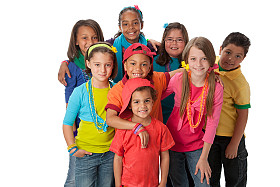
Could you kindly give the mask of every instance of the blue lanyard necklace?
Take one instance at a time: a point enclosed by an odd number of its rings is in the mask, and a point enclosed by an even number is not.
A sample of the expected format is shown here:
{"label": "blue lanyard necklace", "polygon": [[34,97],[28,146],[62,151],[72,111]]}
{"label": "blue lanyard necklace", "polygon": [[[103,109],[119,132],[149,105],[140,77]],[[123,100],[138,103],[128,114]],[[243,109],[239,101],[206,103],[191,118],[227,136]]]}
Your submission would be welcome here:
{"label": "blue lanyard necklace", "polygon": [[[108,126],[106,122],[106,119],[105,121],[97,114],[97,110],[95,104],[93,89],[92,80],[91,78],[86,84],[87,89],[89,96],[89,102],[90,106],[91,114],[92,115],[95,126],[97,129],[99,133],[103,133],[107,131]],[[109,89],[111,89],[111,86],[109,82]]]}

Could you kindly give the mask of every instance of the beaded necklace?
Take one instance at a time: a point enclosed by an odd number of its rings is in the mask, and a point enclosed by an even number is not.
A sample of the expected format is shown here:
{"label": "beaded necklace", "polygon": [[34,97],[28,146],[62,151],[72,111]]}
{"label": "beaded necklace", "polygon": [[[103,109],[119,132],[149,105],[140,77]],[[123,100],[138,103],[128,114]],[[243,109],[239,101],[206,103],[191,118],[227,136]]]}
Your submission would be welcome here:
{"label": "beaded necklace", "polygon": [[[200,96],[194,101],[191,100],[191,71],[188,72],[189,80],[189,88],[190,92],[188,97],[187,106],[187,116],[189,123],[189,124],[192,128],[196,128],[200,124],[202,117],[203,116],[206,103],[206,100],[208,88],[208,78],[209,74],[207,73],[205,80]],[[200,98],[200,106],[198,120],[196,124],[193,124],[192,115],[191,105],[199,100]]]}
{"label": "beaded necklace", "polygon": [[[103,133],[107,131],[108,126],[106,122],[106,119],[105,121],[97,114],[97,110],[95,104],[93,89],[92,80],[91,78],[86,84],[87,90],[89,94],[89,101],[91,112],[91,114],[93,118],[95,126],[97,129],[99,133]],[[109,82],[109,89],[111,89],[111,86]]]}

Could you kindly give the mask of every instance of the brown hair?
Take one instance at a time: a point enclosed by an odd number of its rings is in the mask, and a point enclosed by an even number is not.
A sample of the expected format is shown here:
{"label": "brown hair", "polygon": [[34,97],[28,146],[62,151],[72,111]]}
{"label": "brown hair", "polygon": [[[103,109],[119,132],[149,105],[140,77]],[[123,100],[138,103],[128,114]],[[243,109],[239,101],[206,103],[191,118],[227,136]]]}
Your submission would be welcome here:
{"label": "brown hair", "polygon": [[137,88],[136,88],[132,94],[136,91],[138,91],[149,90],[152,97],[153,101],[156,101],[157,97],[157,91],[153,88],[149,86],[142,86]]}
{"label": "brown hair", "polygon": [[[90,61],[90,60],[94,55],[94,54],[99,52],[102,53],[109,53],[113,60],[113,68],[112,73],[110,77],[112,79],[113,79],[117,76],[118,68],[117,60],[116,55],[112,50],[106,47],[102,46],[99,46],[95,48],[89,53],[91,54],[88,54],[88,50],[92,47],[89,47],[85,55],[85,68],[86,66],[85,72],[89,74],[90,72],[91,74],[91,69],[89,69],[86,63],[86,60]],[[104,42],[98,42],[92,45],[93,46],[99,44],[105,44],[109,46],[109,47],[113,47],[112,46],[110,43]]]}
{"label": "brown hair", "polygon": [[[171,58],[167,52],[166,53],[165,45],[165,41],[166,37],[172,30],[177,29],[181,31],[182,33],[185,44],[187,44],[189,40],[188,33],[184,25],[178,22],[174,22],[174,23],[167,24],[169,25],[165,28],[162,38],[161,45],[159,48],[159,55],[157,60],[156,63],[162,66],[163,66],[170,62]],[[179,56],[178,58],[179,62],[181,62],[182,56]]]}
{"label": "brown hair", "polygon": [[79,20],[73,27],[71,34],[69,45],[67,53],[69,60],[73,62],[75,58],[78,58],[79,56],[79,51],[80,49],[78,45],[76,45],[77,39],[77,34],[79,27],[84,26],[88,26],[92,28],[96,33],[98,38],[98,41],[104,41],[104,38],[103,33],[100,26],[99,25],[96,21],[89,19],[85,20]]}
{"label": "brown hair", "polygon": [[[188,64],[189,51],[190,51],[191,47],[195,47],[203,51],[209,63],[210,67],[213,67],[215,63],[216,57],[214,49],[212,44],[207,38],[201,37],[196,37],[189,41],[184,50],[182,54],[183,56],[184,61]],[[212,116],[212,110],[214,98],[215,86],[215,75],[214,71],[211,71],[208,78],[208,82],[209,88],[207,97],[206,102],[206,107],[207,115]],[[182,117],[185,111],[186,106],[190,91],[189,88],[190,87],[189,82],[189,78],[188,74],[185,70],[183,73],[182,88],[181,102],[180,109],[180,116]]]}
{"label": "brown hair", "polygon": [[[143,15],[141,10],[138,10],[134,7],[127,7],[123,9],[122,10],[119,14],[118,22],[118,26],[121,26],[121,20],[122,14],[126,12],[127,11],[131,11],[136,13],[140,21],[140,22],[142,26],[144,22],[143,19]],[[117,31],[119,32],[115,34],[114,37],[115,38],[116,38],[122,34],[122,32],[121,31]],[[140,33],[144,36],[144,35],[141,31]]]}

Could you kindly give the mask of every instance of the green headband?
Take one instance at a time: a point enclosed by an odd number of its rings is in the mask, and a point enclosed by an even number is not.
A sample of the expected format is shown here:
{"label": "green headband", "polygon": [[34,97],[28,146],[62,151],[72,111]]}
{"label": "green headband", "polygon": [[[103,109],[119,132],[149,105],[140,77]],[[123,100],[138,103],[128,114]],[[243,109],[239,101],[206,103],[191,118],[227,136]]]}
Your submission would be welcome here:
{"label": "green headband", "polygon": [[98,47],[105,47],[111,50],[115,53],[117,53],[117,52],[116,48],[112,46],[113,47],[111,47],[106,44],[98,44],[91,46],[88,50],[88,57],[89,55],[93,49],[97,48]]}

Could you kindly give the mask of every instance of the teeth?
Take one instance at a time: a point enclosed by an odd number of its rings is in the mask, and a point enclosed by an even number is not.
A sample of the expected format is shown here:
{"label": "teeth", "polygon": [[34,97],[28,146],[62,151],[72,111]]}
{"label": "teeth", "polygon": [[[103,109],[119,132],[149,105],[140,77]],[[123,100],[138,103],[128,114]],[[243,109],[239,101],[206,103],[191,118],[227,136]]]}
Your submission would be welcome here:
{"label": "teeth", "polygon": [[141,77],[141,74],[132,74],[136,77]]}

